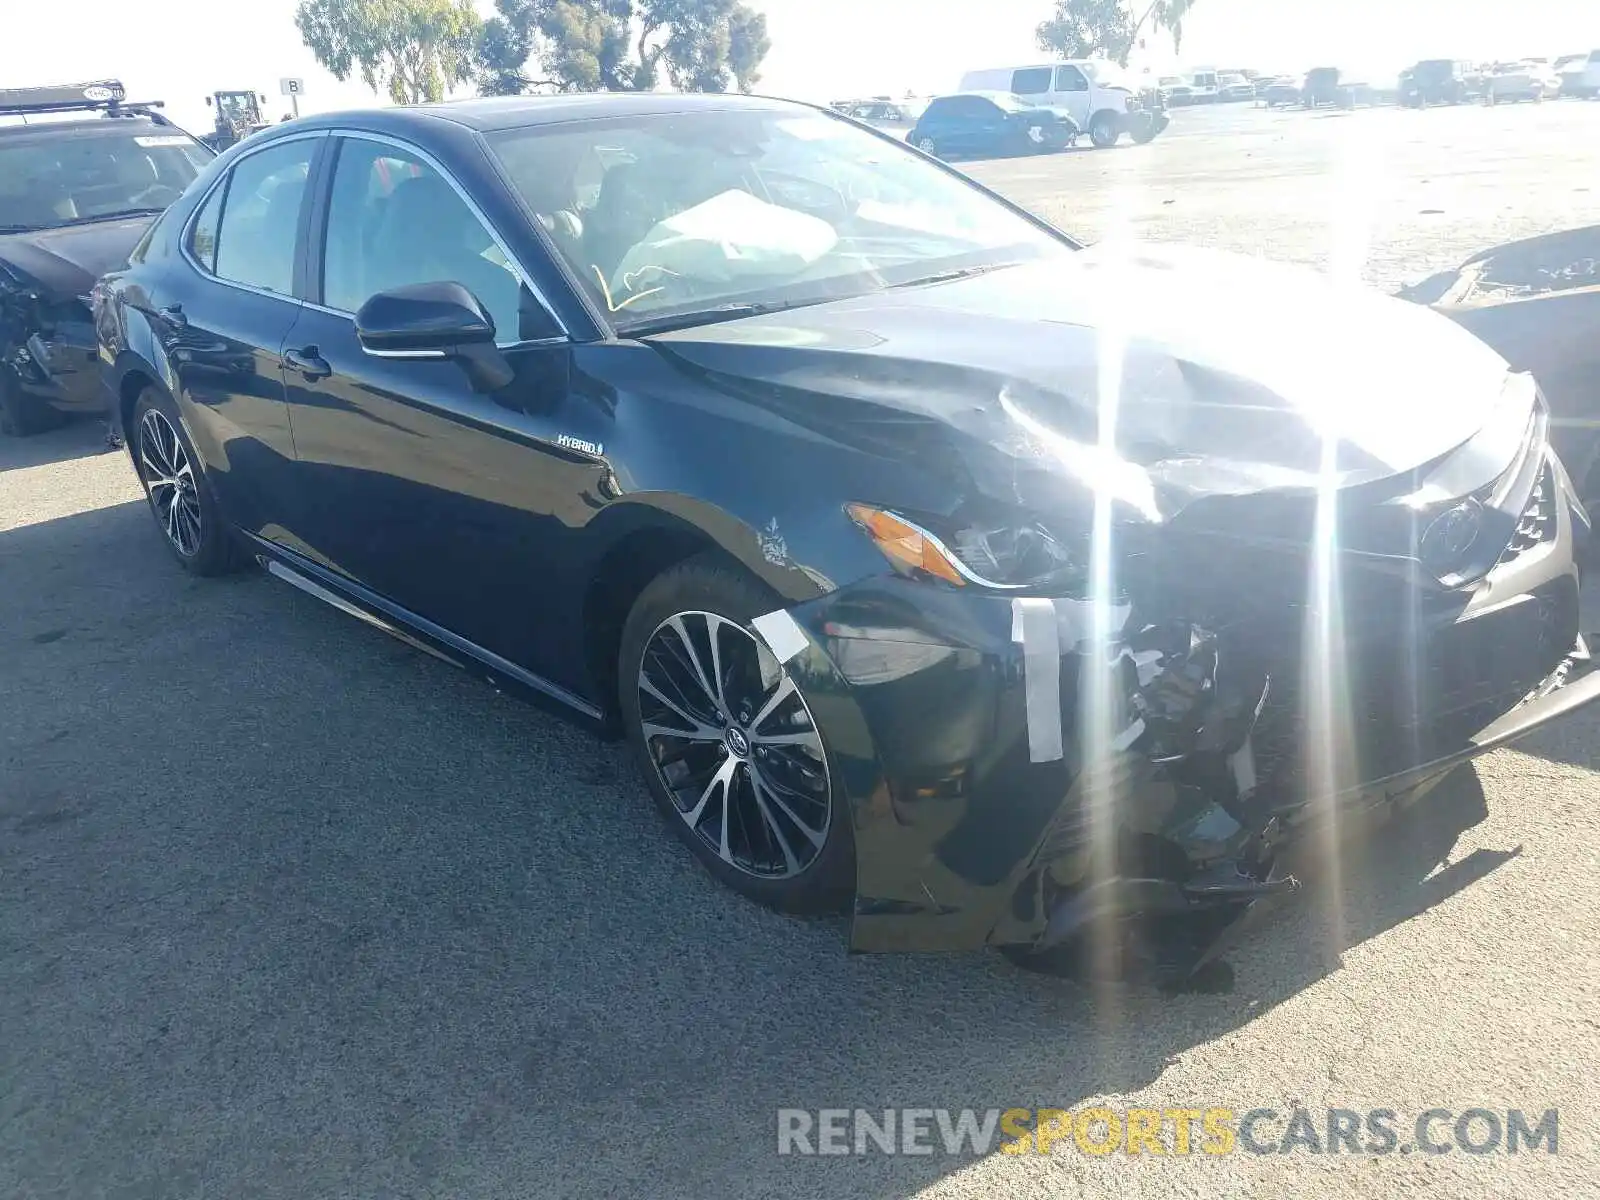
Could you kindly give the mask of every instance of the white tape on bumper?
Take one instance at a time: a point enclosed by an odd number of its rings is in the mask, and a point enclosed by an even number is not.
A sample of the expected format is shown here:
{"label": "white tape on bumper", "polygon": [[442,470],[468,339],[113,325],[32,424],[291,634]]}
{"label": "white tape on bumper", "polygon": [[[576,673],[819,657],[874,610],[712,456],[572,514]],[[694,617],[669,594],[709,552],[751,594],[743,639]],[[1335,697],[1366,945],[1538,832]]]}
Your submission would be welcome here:
{"label": "white tape on bumper", "polygon": [[1012,601],[1013,619],[1011,637],[1023,647],[1025,708],[1030,762],[1058,761],[1063,758],[1060,694],[1060,631],[1056,606],[1047,598],[1017,598]]}
{"label": "white tape on bumper", "polygon": [[756,617],[751,624],[765,641],[780,664],[786,664],[808,646],[809,642],[805,633],[788,611],[782,609]]}

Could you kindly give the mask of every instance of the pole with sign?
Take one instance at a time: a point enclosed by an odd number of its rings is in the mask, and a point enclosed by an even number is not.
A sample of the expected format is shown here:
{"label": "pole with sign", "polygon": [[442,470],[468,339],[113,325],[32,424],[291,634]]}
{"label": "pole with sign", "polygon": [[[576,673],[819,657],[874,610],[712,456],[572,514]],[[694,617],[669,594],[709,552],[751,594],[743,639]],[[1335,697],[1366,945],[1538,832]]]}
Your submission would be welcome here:
{"label": "pole with sign", "polygon": [[291,98],[293,109],[293,114],[297,119],[299,115],[299,97],[304,91],[304,81],[298,78],[286,77],[280,80],[280,90],[282,94]]}

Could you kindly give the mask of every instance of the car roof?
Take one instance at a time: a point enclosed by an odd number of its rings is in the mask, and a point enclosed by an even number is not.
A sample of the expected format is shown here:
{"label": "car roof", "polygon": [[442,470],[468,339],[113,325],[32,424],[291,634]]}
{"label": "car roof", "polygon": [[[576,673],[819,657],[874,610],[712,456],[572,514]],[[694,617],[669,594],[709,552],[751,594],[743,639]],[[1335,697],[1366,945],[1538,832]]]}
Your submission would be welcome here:
{"label": "car roof", "polygon": [[0,140],[20,140],[25,138],[40,141],[90,136],[101,136],[132,132],[153,132],[181,133],[186,132],[173,126],[160,123],[147,116],[130,114],[111,117],[94,115],[47,119],[35,118],[26,123],[11,117],[0,117]]}
{"label": "car roof", "polygon": [[297,128],[368,126],[399,131],[442,121],[480,132],[616,117],[677,114],[721,110],[772,111],[808,109],[815,107],[777,98],[729,94],[637,93],[608,93],[604,92],[471,98],[423,105],[323,113],[295,122]]}

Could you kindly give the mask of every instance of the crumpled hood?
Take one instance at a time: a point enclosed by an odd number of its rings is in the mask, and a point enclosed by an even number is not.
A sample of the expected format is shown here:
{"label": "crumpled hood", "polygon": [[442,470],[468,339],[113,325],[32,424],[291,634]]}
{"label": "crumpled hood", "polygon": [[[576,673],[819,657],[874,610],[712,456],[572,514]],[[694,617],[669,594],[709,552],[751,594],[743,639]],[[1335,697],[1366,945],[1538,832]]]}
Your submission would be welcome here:
{"label": "crumpled hood", "polygon": [[[1506,385],[1507,365],[1498,354],[1450,321],[1419,306],[1301,268],[1177,245],[1103,246],[964,279],[656,335],[649,340],[716,385],[848,443],[875,429],[874,450],[893,453],[891,426],[906,431],[907,453],[926,454],[928,424],[944,427],[979,490],[1025,504],[1060,500],[1064,483],[1115,496],[1149,520],[1165,520],[1203,496],[1352,487],[1413,471],[1461,445],[1482,427]],[[1100,450],[1102,421],[1114,429],[1114,450]]]}
{"label": "crumpled hood", "polygon": [[59,298],[72,298],[87,295],[96,280],[108,272],[125,264],[127,257],[153,219],[147,215],[0,236],[0,261],[10,264],[49,289]]}

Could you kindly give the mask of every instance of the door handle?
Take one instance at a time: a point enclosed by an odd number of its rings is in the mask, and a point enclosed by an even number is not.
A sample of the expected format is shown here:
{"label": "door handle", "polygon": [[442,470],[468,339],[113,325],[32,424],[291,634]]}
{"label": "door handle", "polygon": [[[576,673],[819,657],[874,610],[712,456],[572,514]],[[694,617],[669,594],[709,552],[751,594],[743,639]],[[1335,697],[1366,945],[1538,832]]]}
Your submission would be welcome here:
{"label": "door handle", "polygon": [[308,346],[297,350],[289,350],[284,353],[284,363],[291,369],[296,371],[309,381],[315,381],[332,375],[332,367],[320,354],[316,346]]}
{"label": "door handle", "polygon": [[181,304],[173,304],[160,309],[160,316],[173,326],[180,329],[187,328],[189,323],[186,315]]}

